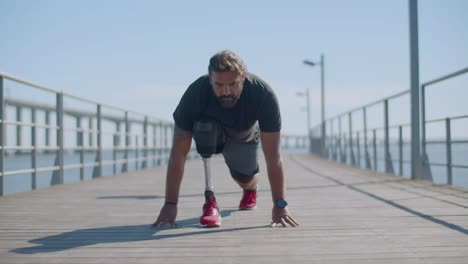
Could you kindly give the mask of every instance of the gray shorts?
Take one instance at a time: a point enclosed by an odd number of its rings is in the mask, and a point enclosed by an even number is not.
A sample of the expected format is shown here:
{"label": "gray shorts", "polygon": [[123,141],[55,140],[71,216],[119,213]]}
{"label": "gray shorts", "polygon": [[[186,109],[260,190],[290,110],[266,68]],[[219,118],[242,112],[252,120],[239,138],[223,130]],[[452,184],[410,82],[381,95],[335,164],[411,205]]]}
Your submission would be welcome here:
{"label": "gray shorts", "polygon": [[224,157],[226,163],[230,171],[232,177],[238,181],[244,183],[250,182],[253,178],[259,171],[258,161],[257,156],[257,152],[259,145],[258,143],[243,143],[227,137],[222,153]]}

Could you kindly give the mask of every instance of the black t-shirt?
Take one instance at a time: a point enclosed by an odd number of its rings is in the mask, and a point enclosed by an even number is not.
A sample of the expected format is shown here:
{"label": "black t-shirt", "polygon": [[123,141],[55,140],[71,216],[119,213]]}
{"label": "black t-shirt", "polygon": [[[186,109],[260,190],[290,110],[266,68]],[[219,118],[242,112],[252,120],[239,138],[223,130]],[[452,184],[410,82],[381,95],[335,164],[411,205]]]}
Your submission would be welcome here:
{"label": "black t-shirt", "polygon": [[193,125],[195,121],[201,118],[211,118],[217,120],[222,126],[226,135],[243,142],[249,142],[258,140],[258,129],[256,123],[258,120],[258,126],[262,132],[279,132],[281,129],[281,119],[278,101],[271,87],[264,81],[253,74],[247,73],[239,100],[233,108],[227,109],[221,105],[213,91],[209,79],[209,75],[202,76],[192,83],[185,92],[173,114],[175,124],[180,128],[186,131],[192,131]]}

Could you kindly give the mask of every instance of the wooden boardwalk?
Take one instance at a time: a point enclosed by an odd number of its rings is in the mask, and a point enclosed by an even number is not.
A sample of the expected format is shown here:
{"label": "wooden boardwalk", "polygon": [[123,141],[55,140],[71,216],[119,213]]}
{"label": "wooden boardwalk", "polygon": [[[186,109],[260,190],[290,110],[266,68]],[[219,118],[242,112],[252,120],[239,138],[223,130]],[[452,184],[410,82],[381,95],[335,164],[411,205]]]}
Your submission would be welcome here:
{"label": "wooden boardwalk", "polygon": [[[201,228],[198,223],[203,201],[202,193],[204,185],[202,161],[188,162],[182,187],[177,228],[154,229],[149,226],[155,219],[164,200],[165,167],[158,168],[74,184],[63,185],[37,191],[0,197],[0,263],[205,263],[409,263],[468,263],[468,191],[454,188],[435,186],[425,182],[410,181],[402,178],[349,167],[304,154],[284,154],[284,163],[287,180],[289,209],[301,226],[297,228],[269,228],[272,203],[266,174],[262,175],[257,209],[252,211],[237,211],[241,192],[231,179],[221,157],[214,158],[212,168],[216,193],[223,219],[223,227],[211,229]],[[261,162],[261,170],[265,173],[265,166]]]}

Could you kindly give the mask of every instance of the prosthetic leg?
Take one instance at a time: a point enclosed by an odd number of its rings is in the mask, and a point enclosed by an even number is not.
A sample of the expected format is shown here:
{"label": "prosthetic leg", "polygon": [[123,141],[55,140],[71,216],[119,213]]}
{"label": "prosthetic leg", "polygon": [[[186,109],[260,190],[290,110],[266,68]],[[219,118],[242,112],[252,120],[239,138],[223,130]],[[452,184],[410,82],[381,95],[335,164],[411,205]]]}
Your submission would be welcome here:
{"label": "prosthetic leg", "polygon": [[196,145],[197,151],[202,157],[204,165],[205,175],[205,192],[213,194],[213,185],[211,177],[210,162],[210,157],[216,153],[218,143],[219,127],[216,121],[210,120],[201,120],[196,122],[195,123],[193,129],[193,137],[195,141]]}
{"label": "prosthetic leg", "polygon": [[214,195],[213,188],[213,184],[211,176],[210,159],[211,156],[216,153],[218,144],[219,126],[217,122],[212,120],[201,120],[196,122],[195,123],[193,129],[193,135],[196,145],[197,151],[202,157],[204,165],[205,179],[205,203],[203,207],[203,214],[200,220],[201,224],[208,227],[217,227],[221,225],[221,219]]}

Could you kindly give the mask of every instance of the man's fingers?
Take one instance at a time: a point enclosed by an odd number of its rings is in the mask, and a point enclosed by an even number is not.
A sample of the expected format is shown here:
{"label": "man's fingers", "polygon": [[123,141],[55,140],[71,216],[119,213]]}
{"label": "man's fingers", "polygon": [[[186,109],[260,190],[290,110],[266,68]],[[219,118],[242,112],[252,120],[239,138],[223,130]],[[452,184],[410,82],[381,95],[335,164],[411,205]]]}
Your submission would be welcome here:
{"label": "man's fingers", "polygon": [[281,226],[283,227],[287,227],[288,225],[292,227],[296,227],[300,225],[293,219],[293,218],[288,215],[286,215],[278,219],[273,220],[271,223],[271,227],[277,227]]}
{"label": "man's fingers", "polygon": [[287,219],[291,221],[291,223],[293,223],[295,227],[299,226],[299,223],[292,218],[291,216],[287,216]]}
{"label": "man's fingers", "polygon": [[153,224],[153,227],[162,227],[167,224],[168,224],[172,227],[177,227],[177,225],[175,221],[176,220],[165,219],[163,220],[159,220]]}
{"label": "man's fingers", "polygon": [[285,218],[282,217],[281,219],[281,223],[283,227],[287,227],[287,222],[286,224]]}
{"label": "man's fingers", "polygon": [[153,225],[153,227],[161,227],[163,226],[168,222],[165,220],[158,219]]}
{"label": "man's fingers", "polygon": [[284,218],[287,223],[293,227],[296,227],[300,225],[293,219],[293,218],[289,216],[285,216]]}
{"label": "man's fingers", "polygon": [[152,227],[156,227],[159,226],[159,225],[161,221],[159,218],[152,224]]}
{"label": "man's fingers", "polygon": [[271,227],[279,227],[281,226],[286,227],[286,223],[284,222],[283,218],[278,218],[280,219],[276,219],[271,222]]}

